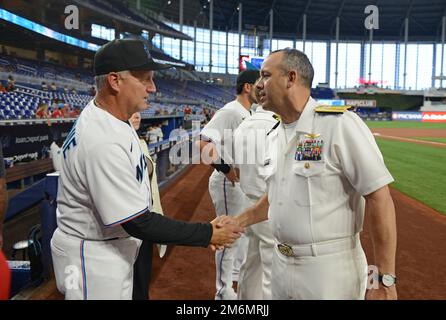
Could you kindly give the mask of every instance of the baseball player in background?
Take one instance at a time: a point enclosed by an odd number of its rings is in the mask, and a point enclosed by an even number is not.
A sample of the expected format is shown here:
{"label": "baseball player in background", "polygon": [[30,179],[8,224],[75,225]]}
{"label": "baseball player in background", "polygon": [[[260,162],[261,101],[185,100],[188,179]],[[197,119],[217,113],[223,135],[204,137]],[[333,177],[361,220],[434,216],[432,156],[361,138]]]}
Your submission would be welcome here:
{"label": "baseball player in background", "polygon": [[[214,170],[209,180],[209,192],[213,202],[217,216],[234,216],[241,212],[246,206],[246,198],[241,189],[237,175],[233,166],[233,133],[243,120],[249,117],[251,107],[254,102],[254,84],[259,76],[259,71],[253,70],[244,70],[237,76],[237,98],[216,112],[214,116],[201,132],[200,148],[202,155],[211,157]],[[216,251],[216,289],[215,300],[234,300],[238,297],[232,287],[233,281],[237,282],[241,265],[246,257],[247,242],[245,236],[233,246],[220,251]],[[204,163],[209,163],[208,159],[204,159]]]}
{"label": "baseball player in background", "polygon": [[[263,178],[258,172],[263,165],[265,141],[268,133],[279,122],[278,118],[273,112],[265,110],[258,104],[256,109],[252,116],[244,120],[235,131],[234,136],[234,145],[237,152],[235,156],[235,164],[239,171],[240,187],[246,196],[248,206],[254,205],[266,192],[266,184]],[[271,299],[271,275],[272,259],[274,247],[274,240],[268,220],[247,227],[245,235],[248,239],[248,246],[246,259],[241,267],[238,285],[237,295],[239,300],[266,300]],[[256,101],[259,101],[257,94]]]}
{"label": "baseball player in background", "polygon": [[66,299],[131,299],[133,286],[133,266],[142,240],[164,244],[175,244],[207,247],[210,243],[217,246],[228,245],[238,238],[243,229],[230,223],[217,228],[218,220],[207,223],[190,223],[171,219],[153,212],[150,184],[146,177],[147,163],[136,133],[128,121],[134,113],[146,109],[148,96],[156,91],[152,76],[155,71],[169,66],[158,63],[152,58],[145,42],[138,40],[122,39],[108,42],[95,53],[94,66],[97,95],[84,109],[62,146],[62,160],[57,201],[57,228],[51,240],[52,255],[57,287]]}

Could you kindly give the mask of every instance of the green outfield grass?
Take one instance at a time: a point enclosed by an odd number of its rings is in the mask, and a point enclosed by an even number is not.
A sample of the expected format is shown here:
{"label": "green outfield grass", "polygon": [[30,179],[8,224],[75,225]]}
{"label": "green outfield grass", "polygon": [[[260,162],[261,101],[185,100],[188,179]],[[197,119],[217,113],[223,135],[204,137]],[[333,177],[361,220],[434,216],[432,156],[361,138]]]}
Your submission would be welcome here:
{"label": "green outfield grass", "polygon": [[366,121],[366,123],[369,127],[370,128],[415,128],[432,129],[446,129],[446,122],[444,123],[431,123],[423,122],[401,121]]}
{"label": "green outfield grass", "polygon": [[413,198],[446,215],[446,203],[445,199],[446,195],[446,148],[441,148],[423,145],[407,142],[402,142],[377,138],[378,145],[382,152],[387,166],[395,180],[392,186]]}
{"label": "green outfield grass", "polygon": [[414,137],[413,139],[428,141],[444,143],[446,143],[446,138],[427,137]]}

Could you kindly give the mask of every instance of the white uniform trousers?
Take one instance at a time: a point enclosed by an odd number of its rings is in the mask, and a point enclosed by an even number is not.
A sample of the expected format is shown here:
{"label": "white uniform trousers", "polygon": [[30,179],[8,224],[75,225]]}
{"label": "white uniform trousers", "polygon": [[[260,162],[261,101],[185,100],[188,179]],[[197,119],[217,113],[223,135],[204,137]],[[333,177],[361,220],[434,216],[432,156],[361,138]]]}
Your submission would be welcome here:
{"label": "white uniform trousers", "polygon": [[[365,294],[367,281],[367,264],[366,257],[360,243],[359,234],[350,238],[354,243],[353,248],[330,253],[327,253],[327,247],[324,248],[324,254],[318,254],[318,244],[308,251],[313,251],[314,255],[307,255],[290,257],[280,253],[277,244],[275,247],[273,259],[272,276],[272,298],[282,300],[360,300],[365,298]],[[312,246],[307,246],[307,248],[297,248],[297,250],[302,249],[307,249]]]}
{"label": "white uniform trousers", "polygon": [[[271,230],[269,221],[265,221],[253,225],[247,228],[246,235],[248,238],[248,247],[246,260],[241,269],[237,295],[239,300],[267,300],[271,299],[271,277],[272,261],[274,250],[274,246],[275,242]],[[258,201],[248,197],[249,206],[253,205]]]}
{"label": "white uniform trousers", "polygon": [[136,259],[141,241],[132,237],[105,241],[95,241],[85,240],[69,235],[57,228],[51,240],[51,247],[54,271],[58,290],[65,295],[65,300],[131,300],[133,287],[133,266]]}
{"label": "white uniform trousers", "polygon": [[[238,281],[238,275],[240,268],[246,257],[247,243],[247,239],[243,234],[233,245],[231,248],[226,248],[223,250],[217,250],[215,255],[216,271],[216,291],[215,300],[232,300],[236,299],[236,294],[232,288],[232,281]],[[233,187],[231,182],[225,177],[225,175],[214,170],[209,180],[209,192],[214,205],[217,216],[226,215],[233,216],[237,215],[246,208],[246,197],[240,188],[239,183],[237,183]]]}

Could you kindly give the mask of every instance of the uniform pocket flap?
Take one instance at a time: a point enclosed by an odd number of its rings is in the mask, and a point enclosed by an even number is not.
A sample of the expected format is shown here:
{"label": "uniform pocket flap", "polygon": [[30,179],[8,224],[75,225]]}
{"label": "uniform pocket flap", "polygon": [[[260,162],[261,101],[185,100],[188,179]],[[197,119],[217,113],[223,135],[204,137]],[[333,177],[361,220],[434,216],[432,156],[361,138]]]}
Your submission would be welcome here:
{"label": "uniform pocket flap", "polygon": [[294,173],[299,175],[307,177],[314,176],[321,174],[325,169],[326,165],[324,161],[298,161],[300,162],[295,162],[293,165],[293,169]]}

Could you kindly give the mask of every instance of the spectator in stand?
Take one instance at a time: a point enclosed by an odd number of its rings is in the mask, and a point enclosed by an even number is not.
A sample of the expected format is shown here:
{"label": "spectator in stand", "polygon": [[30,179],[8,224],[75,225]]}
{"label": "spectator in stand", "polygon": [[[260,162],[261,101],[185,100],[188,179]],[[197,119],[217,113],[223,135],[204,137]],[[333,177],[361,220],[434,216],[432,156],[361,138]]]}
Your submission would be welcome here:
{"label": "spectator in stand", "polygon": [[59,105],[59,101],[56,99],[54,99],[51,105],[51,111],[53,111],[57,109]]}
{"label": "spectator in stand", "polygon": [[40,119],[44,119],[49,117],[48,106],[48,105],[44,103],[40,103],[38,107],[35,116],[36,114],[36,118]]}
{"label": "spectator in stand", "polygon": [[190,107],[188,106],[187,105],[184,109],[184,114],[187,115],[191,114],[192,111]]}
{"label": "spectator in stand", "polygon": [[81,111],[80,107],[74,107],[73,109],[72,107],[70,114],[70,118],[76,118],[80,115]]}
{"label": "spectator in stand", "polygon": [[7,91],[5,87],[4,86],[2,81],[0,81],[0,93],[6,93]]}
{"label": "spectator in stand", "polygon": [[147,140],[149,145],[152,144],[156,143],[158,141],[158,137],[157,132],[155,129],[155,126],[150,125],[148,128],[146,135],[146,140]]}
{"label": "spectator in stand", "polygon": [[69,94],[69,90],[67,85],[65,85],[63,89],[65,91],[63,92],[67,94],[68,92]]}
{"label": "spectator in stand", "polygon": [[56,92],[57,91],[57,87],[54,81],[51,85],[51,91]]}
{"label": "spectator in stand", "polygon": [[53,111],[51,115],[51,118],[63,118],[63,113],[62,108],[63,110],[63,104],[61,103],[58,107],[53,109]]}
{"label": "spectator in stand", "polygon": [[75,88],[73,87],[71,90],[72,95],[73,94],[77,94],[77,92]]}
{"label": "spectator in stand", "polygon": [[14,91],[15,89],[15,81],[13,77],[11,76],[13,75],[9,75],[8,78],[8,82],[6,90],[9,92]]}
{"label": "spectator in stand", "polygon": [[71,109],[69,104],[68,103],[64,103],[66,104],[63,104],[62,113],[63,113],[63,117],[65,118],[69,118],[71,115]]}
{"label": "spectator in stand", "polygon": [[48,91],[48,87],[46,83],[46,82],[43,81],[41,84],[41,90],[44,91]]}
{"label": "spectator in stand", "polygon": [[157,140],[158,142],[163,141],[164,134],[163,133],[162,129],[162,125],[160,122],[159,124],[155,126],[155,130],[157,135]]}

